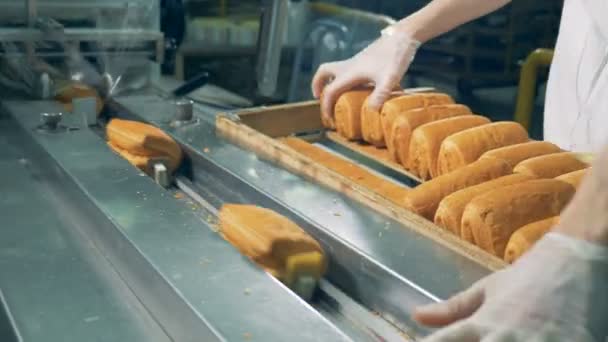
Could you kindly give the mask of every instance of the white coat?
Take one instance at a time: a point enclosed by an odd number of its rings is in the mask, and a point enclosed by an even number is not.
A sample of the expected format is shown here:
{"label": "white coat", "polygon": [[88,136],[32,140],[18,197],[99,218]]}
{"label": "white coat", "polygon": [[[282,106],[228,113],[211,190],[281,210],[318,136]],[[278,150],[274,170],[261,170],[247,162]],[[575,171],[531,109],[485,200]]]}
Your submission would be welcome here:
{"label": "white coat", "polygon": [[577,152],[590,152],[597,153],[608,140],[608,0],[565,0],[560,30],[547,88],[544,124],[545,139],[554,143],[565,149]]}

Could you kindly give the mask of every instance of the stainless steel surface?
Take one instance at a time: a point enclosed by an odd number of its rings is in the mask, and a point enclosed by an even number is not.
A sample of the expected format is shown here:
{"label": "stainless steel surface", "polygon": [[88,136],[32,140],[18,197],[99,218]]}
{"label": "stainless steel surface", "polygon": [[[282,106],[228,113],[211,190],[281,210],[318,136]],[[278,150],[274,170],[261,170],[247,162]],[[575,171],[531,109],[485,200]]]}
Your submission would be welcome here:
{"label": "stainless steel surface", "polygon": [[[168,337],[142,304],[121,279],[104,255],[83,232],[97,223],[87,213],[85,208],[68,196],[55,175],[57,169],[45,161],[45,157],[13,121],[9,121],[0,114],[0,190],[0,217],[4,218],[0,230],[0,287],[3,297],[0,313],[0,341],[170,341]],[[34,116],[31,124],[38,124]]]}
{"label": "stainless steel surface", "polygon": [[174,121],[181,122],[187,122],[193,120],[193,106],[194,102],[190,100],[181,98],[175,101],[175,112]]}
{"label": "stainless steel surface", "polygon": [[[79,210],[70,210],[71,213],[83,212],[91,224],[80,227],[109,261],[117,272],[167,334],[175,341],[248,340],[270,341],[332,341],[349,340],[334,325],[278,282],[244,258],[218,235],[195,204],[178,201],[148,178],[140,175],[132,166],[105,147],[105,143],[95,131],[85,129],[50,135],[37,133],[38,111],[56,109],[56,105],[50,102],[6,103],[8,109],[33,142],[40,145],[56,165],[50,169],[58,173],[53,183],[61,194],[73,196],[72,201],[79,204]],[[63,120],[69,124],[78,119],[69,115]]]}
{"label": "stainless steel surface", "polygon": [[73,113],[80,117],[83,127],[93,126],[97,124],[97,99],[93,97],[88,97],[84,98],[73,98],[72,103]]}
{"label": "stainless steel surface", "polygon": [[210,202],[219,201],[254,203],[268,207],[290,217],[320,241],[330,256],[332,263],[329,280],[350,296],[372,310],[376,310],[384,318],[405,329],[412,326],[409,314],[416,305],[447,297],[462,290],[490,272],[471,260],[439,246],[431,240],[341,195],[312,183],[259,159],[253,154],[228,143],[215,135],[214,113],[195,111],[195,115],[202,119],[198,125],[173,129],[166,127],[168,104],[157,96],[134,96],[117,99],[118,103],[129,113],[164,128],[183,145],[193,165],[191,175],[197,192]]}
{"label": "stainless steel surface", "polygon": [[288,6],[288,0],[262,0],[262,18],[259,35],[257,76],[258,90],[261,95],[268,97],[275,95],[277,88],[279,70],[283,44],[284,35],[287,28]]}

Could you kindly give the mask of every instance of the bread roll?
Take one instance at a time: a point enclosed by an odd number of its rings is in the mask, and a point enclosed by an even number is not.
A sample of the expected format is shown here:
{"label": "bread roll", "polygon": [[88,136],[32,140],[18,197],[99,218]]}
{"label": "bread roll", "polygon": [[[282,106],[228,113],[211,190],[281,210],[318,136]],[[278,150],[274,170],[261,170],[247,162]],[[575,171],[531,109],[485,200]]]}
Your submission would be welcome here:
{"label": "bread roll", "polygon": [[578,189],[584,177],[589,169],[590,168],[585,168],[587,169],[583,169],[564,174],[555,178],[558,180],[563,181],[570,184],[576,188],[577,189]]}
{"label": "bread roll", "polygon": [[514,230],[527,224],[553,216],[557,216],[570,200],[575,192],[574,187],[567,183],[552,179],[541,179],[528,181],[499,188],[475,197],[465,208],[462,218],[462,230],[470,229],[473,234],[475,243],[486,251],[503,258],[506,245]]}
{"label": "bread roll", "polygon": [[129,151],[121,148],[116,145],[110,141],[106,142],[110,148],[116,153],[126,160],[131,164],[139,169],[143,171],[147,171],[151,157],[149,156],[142,156],[130,153]]}
{"label": "bread roll", "polygon": [[[385,147],[386,145],[382,128],[380,110],[378,111],[371,110],[368,106],[368,97],[362,105],[361,116],[361,128],[363,140],[377,147]],[[384,105],[392,99],[403,96],[403,92],[394,92],[389,99]]]}
{"label": "bread roll", "polygon": [[560,152],[562,153],[557,153],[545,155],[528,159],[516,165],[513,172],[528,174],[538,178],[553,178],[572,172],[584,169],[588,167],[588,165],[576,158],[575,154],[568,152]]}
{"label": "bread roll", "polygon": [[391,158],[400,163],[407,168],[407,158],[409,150],[410,138],[413,131],[418,127],[429,122],[448,118],[458,116],[471,114],[471,110],[466,106],[458,104],[448,104],[446,105],[438,105],[410,110],[398,115],[395,119],[391,128],[391,143],[387,144]]}
{"label": "bread roll", "polygon": [[339,98],[335,106],[334,112],[335,120],[335,125],[337,132],[347,139],[350,140],[358,140],[362,138],[361,125],[361,112],[364,101],[371,92],[371,90],[353,90],[342,94]]}
{"label": "bread roll", "polygon": [[161,130],[151,125],[135,121],[116,119],[112,119],[106,127],[107,140],[112,143],[111,146],[116,147],[134,156],[159,158],[160,157],[166,158],[169,162],[168,166],[171,171],[175,170],[181,161],[182,157],[182,152],[180,146],[169,136]]}
{"label": "bread roll", "polygon": [[525,128],[519,124],[514,122],[498,122],[473,128],[454,134],[444,140],[440,149],[437,165],[437,171],[439,175],[447,173],[469,164],[475,161],[484,153],[490,150],[506,146],[525,142],[529,139],[528,134]]}
{"label": "bread roll", "polygon": [[491,180],[511,173],[511,168],[504,161],[488,159],[473,163],[452,173],[440,176],[430,181],[421,184],[407,193],[403,202],[405,208],[426,218],[432,221],[439,203],[447,196],[459,190]]}
{"label": "bread roll", "polygon": [[543,220],[534,222],[517,229],[512,235],[509,240],[505,251],[504,260],[509,263],[512,263],[526,252],[539,240],[556,225],[559,223],[559,217],[555,216]]}
{"label": "bread roll", "polygon": [[[323,251],[319,243],[301,228],[288,219],[270,210],[249,205],[225,204],[219,212],[219,226],[221,235],[244,255],[248,257],[267,271],[282,280],[286,275],[289,259],[300,254],[315,253],[323,257]],[[319,279],[324,270],[324,263],[320,262],[314,272]]]}
{"label": "bread roll", "polygon": [[408,165],[410,170],[424,180],[430,179],[432,175],[436,175],[437,160],[441,144],[446,138],[455,133],[474,127],[487,124],[491,121],[485,117],[476,115],[468,115],[435,121],[423,125],[414,130],[410,141]]}
{"label": "bread roll", "polygon": [[386,102],[382,108],[381,113],[381,125],[384,137],[387,147],[394,150],[394,147],[391,146],[392,142],[391,130],[395,118],[405,112],[412,109],[428,107],[433,105],[452,104],[454,103],[453,99],[448,95],[439,93],[418,93],[397,97]]}
{"label": "bread roll", "polygon": [[497,188],[523,182],[534,178],[530,176],[521,174],[513,174],[498,178],[473,186],[457,191],[447,196],[441,201],[435,214],[434,221],[437,225],[450,231],[468,241],[473,242],[468,234],[466,239],[461,233],[461,219],[466,205],[475,197]]}
{"label": "bread roll", "polygon": [[[335,130],[336,128],[335,119],[333,115],[323,115],[323,107],[321,107],[320,110],[321,120],[323,127],[324,127],[330,130]],[[324,91],[323,91],[320,96],[320,103],[322,103],[324,98]],[[335,111],[335,106],[334,109]]]}
{"label": "bread roll", "polygon": [[280,139],[282,142],[318,163],[337,173],[342,175],[351,181],[363,187],[371,190],[383,197],[396,203],[401,203],[406,194],[408,189],[394,182],[388,180],[356,164],[301,139],[292,137]]}
{"label": "bread roll", "polygon": [[539,156],[553,153],[557,153],[562,151],[558,146],[546,141],[530,141],[528,142],[502,147],[484,153],[480,158],[499,158],[504,160],[510,164],[514,168],[519,163],[527,159]]}

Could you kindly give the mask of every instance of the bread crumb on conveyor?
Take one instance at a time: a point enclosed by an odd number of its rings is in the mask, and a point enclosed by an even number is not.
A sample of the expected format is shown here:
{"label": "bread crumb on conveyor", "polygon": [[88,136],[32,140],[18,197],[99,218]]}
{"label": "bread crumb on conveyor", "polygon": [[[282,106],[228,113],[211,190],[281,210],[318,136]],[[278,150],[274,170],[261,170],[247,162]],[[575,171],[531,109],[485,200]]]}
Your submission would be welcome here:
{"label": "bread crumb on conveyor", "polygon": [[245,288],[244,293],[246,295],[250,295],[251,293],[251,289],[247,288]]}
{"label": "bread crumb on conveyor", "polygon": [[202,150],[206,153],[209,153],[210,151],[210,149],[206,147]]}

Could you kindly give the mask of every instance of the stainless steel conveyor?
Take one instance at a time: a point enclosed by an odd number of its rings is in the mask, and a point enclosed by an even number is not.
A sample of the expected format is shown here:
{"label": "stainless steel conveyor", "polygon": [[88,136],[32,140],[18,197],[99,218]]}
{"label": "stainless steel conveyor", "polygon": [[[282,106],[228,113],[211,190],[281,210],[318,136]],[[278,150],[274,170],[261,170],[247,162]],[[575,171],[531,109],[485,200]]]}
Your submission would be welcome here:
{"label": "stainless steel conveyor", "polygon": [[[75,114],[65,114],[58,132],[39,131],[41,113],[63,110],[54,101],[4,101],[0,122],[0,139],[7,148],[0,150],[1,197],[0,206],[4,223],[0,231],[0,290],[6,301],[0,319],[0,332],[22,337],[23,341],[78,340],[83,336],[96,336],[100,340],[239,341],[243,340],[278,341],[389,341],[412,340],[429,332],[414,325],[409,315],[413,306],[447,297],[466,287],[490,271],[385,217],[334,192],[314,184],[262,160],[214,135],[214,108],[195,104],[193,122],[177,126],[170,124],[175,107],[168,99],[169,88],[162,84],[143,93],[115,98],[109,109],[112,116],[141,120],[161,127],[178,141],[186,153],[186,165],[179,170],[176,184],[165,190],[107,148],[100,127],[85,127]],[[295,221],[321,242],[330,260],[329,271],[309,304],[243,257],[217,234],[212,223],[214,212],[225,203],[250,203],[273,209]]]}

